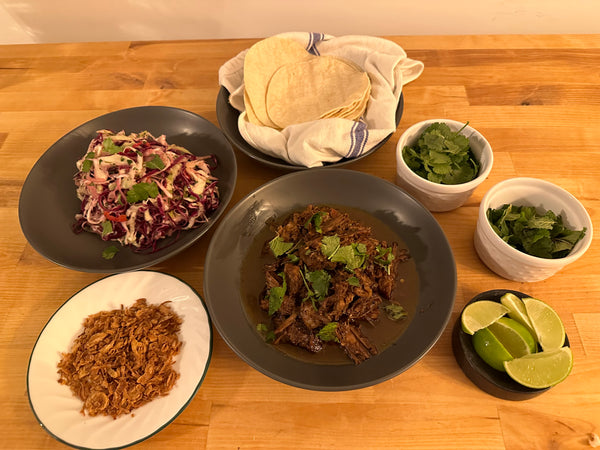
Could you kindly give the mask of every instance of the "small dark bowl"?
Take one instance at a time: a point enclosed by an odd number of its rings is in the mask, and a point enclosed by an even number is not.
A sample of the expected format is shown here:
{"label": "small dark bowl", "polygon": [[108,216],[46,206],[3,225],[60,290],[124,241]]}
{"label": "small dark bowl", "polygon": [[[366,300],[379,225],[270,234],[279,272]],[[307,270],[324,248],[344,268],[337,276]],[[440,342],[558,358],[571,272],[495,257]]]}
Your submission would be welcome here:
{"label": "small dark bowl", "polygon": [[[518,401],[530,399],[547,391],[551,388],[535,389],[524,386],[513,380],[507,373],[496,370],[483,361],[474,348],[472,342],[472,336],[462,330],[461,322],[462,310],[453,328],[452,341],[453,353],[458,364],[469,379],[478,387],[492,396],[507,400]],[[499,302],[503,294],[510,292],[521,298],[531,296],[515,290],[496,289],[483,292],[471,299],[467,305],[477,301],[488,300]],[[569,345],[568,337],[565,336],[565,346]]]}

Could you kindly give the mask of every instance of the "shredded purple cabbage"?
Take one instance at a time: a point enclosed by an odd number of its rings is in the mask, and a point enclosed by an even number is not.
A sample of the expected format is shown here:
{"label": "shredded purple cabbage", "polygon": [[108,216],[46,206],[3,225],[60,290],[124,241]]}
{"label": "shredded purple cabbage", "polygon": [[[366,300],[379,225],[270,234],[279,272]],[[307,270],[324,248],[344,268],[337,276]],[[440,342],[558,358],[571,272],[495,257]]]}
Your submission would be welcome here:
{"label": "shredded purple cabbage", "polygon": [[98,234],[105,241],[114,241],[138,251],[154,252],[160,249],[159,242],[165,238],[172,236],[178,237],[181,231],[197,228],[207,221],[209,215],[219,207],[218,180],[210,173],[218,166],[215,155],[195,156],[182,147],[168,144],[164,135],[156,138],[146,131],[127,135],[122,131],[116,134],[108,130],[100,130],[97,135],[90,143],[85,155],[76,163],[78,171],[74,177],[78,197],[81,201],[81,210],[75,217],[74,232],[89,231]]}

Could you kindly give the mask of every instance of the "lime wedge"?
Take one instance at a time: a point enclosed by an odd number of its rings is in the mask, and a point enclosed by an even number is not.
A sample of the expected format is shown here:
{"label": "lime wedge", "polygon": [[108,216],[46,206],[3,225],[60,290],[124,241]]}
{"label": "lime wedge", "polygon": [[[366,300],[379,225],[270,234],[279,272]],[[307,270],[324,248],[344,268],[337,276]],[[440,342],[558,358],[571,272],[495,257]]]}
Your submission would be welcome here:
{"label": "lime wedge", "polygon": [[548,305],[540,300],[533,298],[523,298],[522,300],[525,306],[527,314],[530,320],[538,342],[544,351],[559,349],[564,345],[565,339],[565,332],[563,324],[557,313]]}
{"label": "lime wedge", "polygon": [[569,347],[563,347],[556,350],[542,352],[521,357],[504,362],[504,367],[509,376],[517,382],[523,385],[531,388],[540,389],[553,386],[564,380],[568,376],[572,369],[573,361],[572,353]]}
{"label": "lime wedge", "polygon": [[513,358],[518,358],[536,352],[536,344],[535,340],[529,331],[521,324],[515,320],[508,317],[503,317],[491,324],[488,328],[506,349],[510,353]]}
{"label": "lime wedge", "polygon": [[507,292],[502,296],[500,300],[503,305],[509,309],[508,316],[513,319],[520,323],[527,328],[531,335],[535,338],[536,335],[528,315],[527,314],[525,306],[521,299],[514,294],[509,292]]}
{"label": "lime wedge", "polygon": [[483,360],[487,364],[497,370],[501,371],[505,371],[503,362],[512,360],[513,356],[509,352],[490,330],[488,326],[475,332],[472,339],[473,346],[476,352]]}
{"label": "lime wedge", "polygon": [[464,308],[461,318],[461,323],[463,331],[472,335],[476,332],[487,327],[509,312],[508,308],[500,303],[488,300],[484,300],[471,303]]}

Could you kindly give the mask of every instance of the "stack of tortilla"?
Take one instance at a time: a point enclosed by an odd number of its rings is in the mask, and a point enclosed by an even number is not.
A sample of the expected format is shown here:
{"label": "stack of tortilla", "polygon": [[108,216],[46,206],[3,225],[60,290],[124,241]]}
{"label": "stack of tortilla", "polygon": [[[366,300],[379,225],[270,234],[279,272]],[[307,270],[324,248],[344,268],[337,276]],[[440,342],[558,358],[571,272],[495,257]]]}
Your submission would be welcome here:
{"label": "stack of tortilla", "polygon": [[296,40],[274,36],[258,42],[249,49],[244,59],[244,102],[248,119],[253,124],[270,127],[279,130],[294,124],[329,118],[343,118],[357,121],[365,112],[371,91],[371,82],[366,72],[352,62],[343,58],[329,55],[317,56],[310,53]]}

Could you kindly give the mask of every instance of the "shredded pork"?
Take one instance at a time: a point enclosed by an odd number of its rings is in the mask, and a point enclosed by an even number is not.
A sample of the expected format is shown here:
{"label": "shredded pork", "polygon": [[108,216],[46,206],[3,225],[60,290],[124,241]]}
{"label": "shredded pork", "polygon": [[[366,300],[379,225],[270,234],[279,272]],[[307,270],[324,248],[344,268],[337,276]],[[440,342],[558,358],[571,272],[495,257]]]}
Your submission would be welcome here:
{"label": "shredded pork", "polygon": [[394,303],[392,296],[396,283],[398,264],[409,259],[408,250],[399,248],[396,242],[381,241],[374,237],[370,228],[335,208],[311,205],[302,211],[291,214],[275,229],[276,237],[269,243],[270,251],[277,259],[264,267],[265,285],[258,305],[270,315],[273,344],[289,343],[314,353],[319,352],[327,345],[339,345],[354,363],[359,364],[379,352],[362,332],[361,325],[365,323],[376,325],[383,307],[402,308]]}

